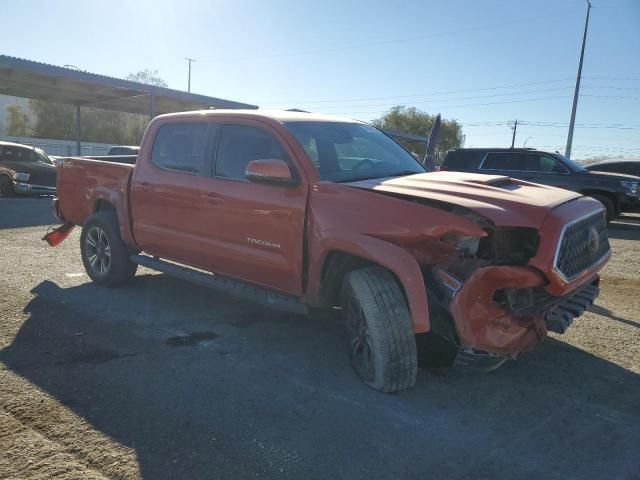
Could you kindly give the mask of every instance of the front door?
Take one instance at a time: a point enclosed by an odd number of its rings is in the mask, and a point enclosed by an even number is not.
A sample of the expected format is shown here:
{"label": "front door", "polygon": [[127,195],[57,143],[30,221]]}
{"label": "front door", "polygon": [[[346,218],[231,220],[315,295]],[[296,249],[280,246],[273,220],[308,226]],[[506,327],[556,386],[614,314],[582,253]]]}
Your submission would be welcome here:
{"label": "front door", "polygon": [[[302,294],[302,269],[307,189],[304,179],[299,176],[292,160],[293,155],[277,132],[266,125],[229,123],[222,125],[215,157],[214,186],[218,202],[215,211],[215,229],[213,234],[216,247],[221,253],[218,258],[217,271],[250,282],[275,288],[288,293]],[[248,161],[259,159],[281,159],[288,163],[298,184],[286,186],[274,184],[249,182],[244,174]]]}

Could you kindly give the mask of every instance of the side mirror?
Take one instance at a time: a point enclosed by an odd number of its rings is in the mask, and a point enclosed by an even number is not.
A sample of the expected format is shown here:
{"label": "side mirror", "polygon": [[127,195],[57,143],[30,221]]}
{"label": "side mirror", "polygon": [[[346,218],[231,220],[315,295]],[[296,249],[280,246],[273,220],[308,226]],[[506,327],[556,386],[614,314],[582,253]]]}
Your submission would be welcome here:
{"label": "side mirror", "polygon": [[248,180],[255,182],[280,184],[282,185],[293,184],[294,182],[289,166],[283,160],[275,159],[262,159],[251,161],[246,165],[245,176]]}

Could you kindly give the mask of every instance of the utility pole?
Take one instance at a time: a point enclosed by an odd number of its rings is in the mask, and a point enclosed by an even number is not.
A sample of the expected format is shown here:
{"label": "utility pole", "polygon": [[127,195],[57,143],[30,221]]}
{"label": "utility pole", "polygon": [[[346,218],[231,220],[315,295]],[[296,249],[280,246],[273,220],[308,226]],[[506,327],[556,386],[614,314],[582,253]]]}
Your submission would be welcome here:
{"label": "utility pole", "polygon": [[581,51],[575,87],[570,121],[565,154],[566,158],[570,158],[571,154],[573,136],[577,106],[579,96],[579,92],[583,62],[588,26],[589,17],[591,6],[589,0],[587,0],[587,5],[588,5],[583,36]]}
{"label": "utility pole", "polygon": [[191,68],[192,62],[196,62],[194,61],[196,60],[188,57],[184,57],[186,58],[184,59],[188,61],[188,92],[192,91],[191,90]]}
{"label": "utility pole", "polygon": [[515,141],[517,128],[518,122],[518,120],[516,119],[512,128],[513,132],[511,148],[514,148]]}

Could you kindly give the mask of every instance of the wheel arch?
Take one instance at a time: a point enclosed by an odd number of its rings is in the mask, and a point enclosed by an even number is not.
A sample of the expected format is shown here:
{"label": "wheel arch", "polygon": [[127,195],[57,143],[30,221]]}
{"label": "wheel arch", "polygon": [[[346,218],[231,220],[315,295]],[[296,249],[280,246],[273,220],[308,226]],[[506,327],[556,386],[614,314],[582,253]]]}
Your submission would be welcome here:
{"label": "wheel arch", "polygon": [[128,197],[123,198],[116,195],[111,190],[106,189],[96,191],[93,200],[91,214],[102,211],[113,211],[116,217],[120,234],[128,249],[132,251],[137,251],[137,246],[134,241],[129,226],[129,217],[126,203]]}
{"label": "wheel arch", "polygon": [[314,272],[310,272],[311,276],[309,286],[313,293],[317,304],[327,306],[334,306],[339,305],[340,288],[345,275],[351,271],[368,266],[378,266],[387,270],[393,275],[405,297],[411,314],[414,333],[424,333],[430,329],[426,289],[422,273],[418,264],[412,256],[402,248],[379,239],[363,235],[359,235],[357,239],[350,240],[333,238],[326,241],[326,246],[319,258]]}
{"label": "wheel arch", "polygon": [[609,191],[605,190],[591,188],[587,188],[580,191],[579,193],[586,196],[599,195],[607,198],[612,201],[615,209],[619,211],[619,203],[617,198],[615,194]]}

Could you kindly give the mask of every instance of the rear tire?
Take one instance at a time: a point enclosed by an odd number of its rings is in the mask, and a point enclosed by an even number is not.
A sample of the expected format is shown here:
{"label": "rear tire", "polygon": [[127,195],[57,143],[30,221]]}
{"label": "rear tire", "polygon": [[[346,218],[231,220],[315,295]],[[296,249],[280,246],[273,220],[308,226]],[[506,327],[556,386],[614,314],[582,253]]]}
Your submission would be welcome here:
{"label": "rear tire", "polygon": [[343,317],[349,337],[351,362],[354,369],[367,385],[382,392],[396,392],[410,388],[415,384],[417,373],[417,351],[410,313],[402,291],[393,275],[388,271],[379,267],[368,267],[352,271],[347,274],[344,280],[341,293]]}
{"label": "rear tire", "polygon": [[129,253],[121,237],[118,226],[117,215],[112,211],[100,211],[93,214],[83,226],[80,242],[82,259],[86,272],[93,281],[101,286],[112,287],[121,285],[131,280],[134,276],[138,266],[130,260]]}
{"label": "rear tire", "polygon": [[11,197],[15,196],[15,192],[12,181],[7,175],[2,175],[0,178],[0,196],[5,197]]}
{"label": "rear tire", "polygon": [[615,219],[617,215],[616,209],[614,203],[611,199],[606,196],[602,195],[595,194],[589,196],[598,201],[603,205],[605,209],[605,214],[607,224],[608,223]]}

